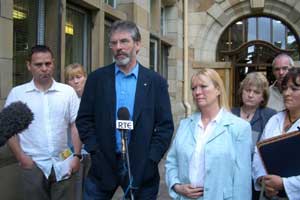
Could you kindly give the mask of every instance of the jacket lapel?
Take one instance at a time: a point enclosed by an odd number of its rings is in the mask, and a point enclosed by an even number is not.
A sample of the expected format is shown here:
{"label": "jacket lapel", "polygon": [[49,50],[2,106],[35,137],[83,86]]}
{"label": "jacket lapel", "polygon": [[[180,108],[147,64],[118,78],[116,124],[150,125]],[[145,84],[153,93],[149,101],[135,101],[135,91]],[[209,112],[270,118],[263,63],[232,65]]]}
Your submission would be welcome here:
{"label": "jacket lapel", "polygon": [[189,131],[193,136],[194,141],[196,144],[197,139],[197,135],[200,134],[195,131],[199,129],[196,129],[197,124],[198,125],[200,118],[200,113],[196,112],[198,113],[196,113],[192,115],[190,121],[191,119],[191,124],[190,124],[188,132]]}
{"label": "jacket lapel", "polygon": [[152,83],[151,82],[146,72],[146,69],[141,65],[139,65],[139,71],[136,89],[135,99],[134,106],[134,112],[133,117],[134,127],[138,119],[140,114],[143,108],[147,101],[148,95],[147,95]]}
{"label": "jacket lapel", "polygon": [[209,137],[207,141],[207,143],[208,143],[216,138],[220,135],[226,132],[227,128],[228,125],[232,123],[231,118],[227,111],[223,110],[222,117],[220,121],[217,125],[215,129]]}
{"label": "jacket lapel", "polygon": [[107,100],[106,98],[106,102],[108,107],[108,112],[109,110],[111,120],[109,121],[113,122],[117,119],[115,119],[116,107],[116,99],[115,82],[115,67],[113,63],[110,68],[111,69],[107,71],[106,80],[107,87],[103,89],[107,90],[106,91],[105,94],[108,94],[105,96],[109,98]]}

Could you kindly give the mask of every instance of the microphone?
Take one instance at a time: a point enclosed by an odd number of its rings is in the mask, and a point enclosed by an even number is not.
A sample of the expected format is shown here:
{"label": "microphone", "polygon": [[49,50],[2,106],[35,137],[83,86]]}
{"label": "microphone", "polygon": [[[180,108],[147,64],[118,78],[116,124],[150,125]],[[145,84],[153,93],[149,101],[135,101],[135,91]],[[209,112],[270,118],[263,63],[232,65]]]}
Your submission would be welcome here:
{"label": "microphone", "polygon": [[18,101],[12,103],[3,109],[0,113],[0,146],[4,145],[8,139],[14,135],[19,133],[28,128],[28,127],[34,118],[33,114],[29,107],[24,103],[20,102],[22,101]]}
{"label": "microphone", "polygon": [[[130,115],[128,109],[125,107],[120,107],[117,113],[118,119],[116,122],[116,128],[120,130],[121,134],[121,150],[122,158],[123,162],[127,162],[123,165],[125,166],[127,163],[127,166],[128,167],[124,167],[126,169],[127,168],[128,177],[129,179],[129,183],[128,187],[126,191],[129,189],[130,193],[130,199],[133,200],[134,200],[133,189],[134,189],[132,186],[133,178],[131,174],[130,163],[129,154],[127,146],[127,136],[126,131],[131,130],[133,130],[133,121],[130,121]],[[127,192],[124,195],[123,199],[125,199]]]}
{"label": "microphone", "polygon": [[117,113],[118,119],[117,121],[116,119],[116,128],[120,130],[121,134],[121,149],[122,157],[124,160],[126,156],[127,138],[126,131],[129,130],[133,130],[133,121],[131,121],[129,120],[130,116],[128,109],[126,107],[122,107],[120,108],[119,108]]}

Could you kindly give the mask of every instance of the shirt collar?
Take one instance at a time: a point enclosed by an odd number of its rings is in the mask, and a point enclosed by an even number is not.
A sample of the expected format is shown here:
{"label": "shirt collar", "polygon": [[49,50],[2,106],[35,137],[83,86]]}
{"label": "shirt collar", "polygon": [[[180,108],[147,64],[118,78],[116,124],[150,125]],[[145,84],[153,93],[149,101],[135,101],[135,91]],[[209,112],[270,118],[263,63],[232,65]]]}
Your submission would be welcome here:
{"label": "shirt collar", "polygon": [[[221,108],[216,116],[212,119],[210,123],[212,122],[217,123],[219,123],[221,120],[224,110],[224,108]],[[200,114],[200,118],[199,119],[201,120],[198,121],[198,125],[202,125],[201,116],[201,111]]]}
{"label": "shirt collar", "polygon": [[[26,89],[26,92],[36,91],[40,91],[36,86],[34,83],[33,78],[29,83]],[[52,91],[60,91],[60,88],[57,82],[53,79],[52,79],[53,81],[51,86],[47,91],[47,92]]]}
{"label": "shirt collar", "polygon": [[[130,72],[125,76],[128,76],[133,75],[137,80],[138,75],[139,63],[137,62],[133,69],[132,68],[131,72]],[[120,67],[116,64],[115,65],[115,75],[118,75],[116,74],[121,73],[125,75],[126,74],[122,71],[121,71]]]}

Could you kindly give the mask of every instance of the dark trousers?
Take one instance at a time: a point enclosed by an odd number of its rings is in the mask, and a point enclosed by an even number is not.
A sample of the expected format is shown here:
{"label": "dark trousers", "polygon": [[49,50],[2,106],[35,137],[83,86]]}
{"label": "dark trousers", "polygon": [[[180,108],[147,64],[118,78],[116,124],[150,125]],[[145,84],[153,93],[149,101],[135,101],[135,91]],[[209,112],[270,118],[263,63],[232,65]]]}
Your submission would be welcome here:
{"label": "dark trousers", "polygon": [[[94,177],[88,176],[85,181],[84,200],[111,200],[117,188],[108,191],[101,188],[101,183],[96,179]],[[159,177],[158,180],[154,182],[152,183],[154,184],[148,184],[144,186],[140,186],[138,189],[134,190],[133,191],[134,196],[135,200],[153,200],[157,199],[157,197],[159,186]],[[121,186],[124,192],[125,193],[128,188],[128,174],[126,168],[122,159],[118,159],[118,175],[119,179],[118,182],[118,186]],[[130,193],[129,190],[126,196],[126,199],[130,199]],[[125,166],[125,171],[124,169]]]}
{"label": "dark trousers", "polygon": [[88,171],[90,167],[91,163],[91,159],[89,154],[83,154],[83,158],[81,162],[79,171],[73,175],[74,177],[74,200],[81,200],[83,199],[84,183],[88,173]]}
{"label": "dark trousers", "polygon": [[57,182],[55,177],[55,173],[52,167],[51,173],[48,179],[47,179],[42,172],[35,164],[32,169],[22,169],[22,173],[23,195],[23,199],[26,200],[73,200],[74,198],[73,193],[74,195],[73,187],[74,181],[72,176],[68,179],[61,181]]}

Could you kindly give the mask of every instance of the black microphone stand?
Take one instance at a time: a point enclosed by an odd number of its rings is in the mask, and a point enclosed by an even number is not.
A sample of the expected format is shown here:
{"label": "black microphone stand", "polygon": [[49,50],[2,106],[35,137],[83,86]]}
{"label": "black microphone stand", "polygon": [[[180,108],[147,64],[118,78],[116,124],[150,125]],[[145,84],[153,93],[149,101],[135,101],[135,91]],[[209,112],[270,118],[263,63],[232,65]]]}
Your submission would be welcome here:
{"label": "black microphone stand", "polygon": [[133,200],[134,200],[133,190],[132,183],[133,178],[131,172],[130,166],[130,162],[128,148],[128,137],[126,129],[121,131],[122,143],[122,158],[125,163],[126,161],[128,175],[129,181],[129,185],[130,199]]}

